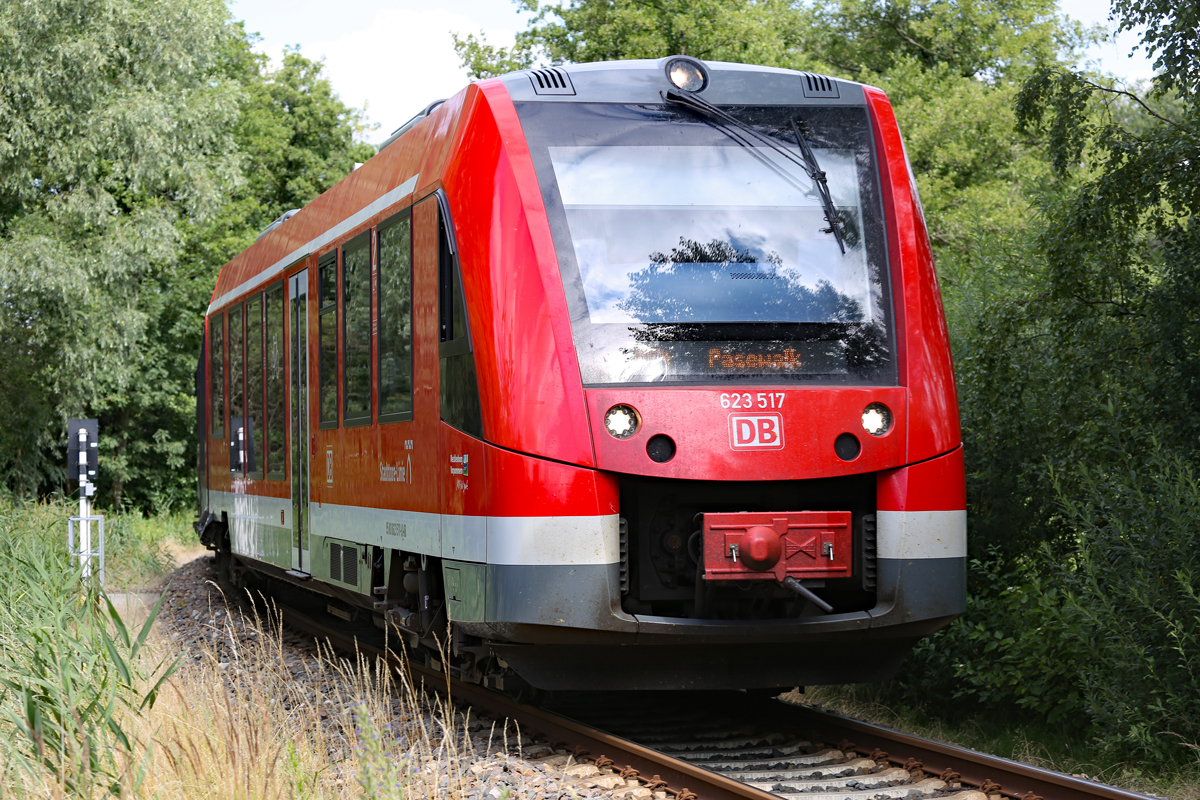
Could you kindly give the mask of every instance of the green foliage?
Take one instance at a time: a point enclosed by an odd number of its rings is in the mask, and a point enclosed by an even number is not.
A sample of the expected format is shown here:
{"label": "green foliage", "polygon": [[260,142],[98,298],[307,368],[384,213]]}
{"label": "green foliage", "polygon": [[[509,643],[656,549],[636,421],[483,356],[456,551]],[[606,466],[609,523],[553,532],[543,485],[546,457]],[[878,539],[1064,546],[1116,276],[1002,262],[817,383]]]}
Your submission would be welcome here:
{"label": "green foliage", "polygon": [[52,444],[61,438],[65,417],[138,386],[143,370],[141,344],[151,334],[152,320],[138,300],[157,289],[164,267],[178,251],[177,218],[204,216],[219,205],[223,191],[237,176],[230,130],[239,97],[238,87],[211,74],[212,55],[225,35],[223,5],[213,0],[52,0],[48,2],[10,2],[0,11],[0,206],[0,380],[27,393],[13,401],[20,411],[4,421],[4,438],[18,446],[0,452],[0,483],[26,493],[57,484],[62,469]]}
{"label": "green foliage", "polygon": [[1124,466],[1104,473],[1079,464],[1081,495],[1064,497],[1063,507],[1080,540],[1075,588],[1068,606],[1077,618],[1073,636],[1087,712],[1101,744],[1154,761],[1193,758],[1200,745],[1200,476],[1193,463],[1156,444],[1128,452]]}
{"label": "green foliage", "polygon": [[81,582],[80,566],[69,562],[63,545],[64,505],[0,507],[0,557],[8,568],[0,572],[0,758],[6,766],[0,793],[20,785],[23,773],[35,782],[48,773],[69,793],[89,796],[96,790],[115,791],[120,784],[136,791],[144,776],[145,746],[133,737],[128,724],[132,716],[152,707],[164,682],[174,670],[174,664],[148,664],[142,651],[159,608],[158,604],[138,631],[130,631],[107,599]]}
{"label": "green foliage", "polygon": [[283,211],[303,205],[374,153],[354,138],[365,130],[362,116],[335,96],[318,63],[287,51],[278,70],[250,51],[251,40],[217,0],[54,0],[7,3],[0,12],[0,233],[0,379],[8,389],[0,399],[0,491],[27,497],[63,489],[64,423],[69,416],[98,416],[101,430],[100,504],[166,512],[187,504],[194,487],[194,376],[204,314],[219,268]]}
{"label": "green foliage", "polygon": [[786,66],[792,59],[800,20],[788,3],[775,0],[665,0],[651,4],[634,0],[577,0],[539,5],[537,0],[522,0],[521,7],[536,12],[527,30],[518,34],[513,49],[490,47],[483,36],[454,37],[456,52],[473,77],[480,78],[527,67],[537,60],[578,63],[633,58],[658,58],[673,54],[688,54],[703,59]]}
{"label": "green foliage", "polygon": [[1080,731],[1086,721],[1079,674],[1086,663],[1077,647],[1079,624],[1069,611],[1071,569],[1049,570],[1041,559],[1030,559],[1013,567],[995,556],[971,561],[969,575],[970,594],[966,613],[949,627],[918,644],[906,662],[891,694],[913,703],[932,697],[952,697],[957,709],[1015,709],[1029,717]]}
{"label": "green foliage", "polygon": [[808,19],[801,45],[804,52],[815,53],[836,72],[851,76],[886,75],[912,61],[925,70],[995,83],[1019,78],[1033,65],[1057,63],[1063,55],[1075,52],[1095,33],[1056,15],[1057,4],[1050,0],[968,0],[961,2],[898,0],[886,3],[869,0],[817,0],[802,12]]}

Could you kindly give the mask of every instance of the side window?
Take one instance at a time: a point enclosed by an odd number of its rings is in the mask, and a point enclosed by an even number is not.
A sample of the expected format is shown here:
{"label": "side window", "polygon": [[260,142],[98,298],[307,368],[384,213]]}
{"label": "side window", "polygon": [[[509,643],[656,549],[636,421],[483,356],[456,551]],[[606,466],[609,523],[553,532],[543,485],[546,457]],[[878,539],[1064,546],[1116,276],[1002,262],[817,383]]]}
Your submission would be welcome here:
{"label": "side window", "polygon": [[466,433],[479,438],[483,436],[480,402],[476,373],[470,338],[455,238],[444,196],[439,193],[439,309],[441,340],[439,350],[441,417],[445,422]]}
{"label": "side window", "polygon": [[268,478],[282,480],[285,476],[285,445],[284,434],[286,417],[285,400],[284,348],[284,283],[280,281],[266,291],[266,449]]}
{"label": "side window", "polygon": [[370,233],[366,232],[347,243],[343,249],[342,267],[343,281],[342,289],[343,323],[343,425],[370,424],[372,414],[371,401],[372,373],[371,356]]}
{"label": "side window", "polygon": [[378,376],[379,420],[383,422],[412,419],[412,245],[410,213],[406,211],[379,226],[377,240],[378,300]]}
{"label": "side window", "polygon": [[246,304],[246,411],[245,442],[247,470],[252,477],[262,478],[261,452],[259,446],[262,434],[264,401],[263,318],[263,303],[261,292],[249,299]]}
{"label": "side window", "polygon": [[224,437],[225,417],[225,395],[226,391],[224,362],[225,358],[224,339],[225,314],[221,313],[209,317],[209,346],[210,368],[209,372],[211,404],[211,437],[220,438]]}
{"label": "side window", "polygon": [[337,258],[336,251],[321,259],[318,265],[319,351],[319,416],[321,429],[336,428],[338,422],[337,339],[338,310],[336,297],[337,285]]}
{"label": "side window", "polygon": [[230,472],[243,472],[244,466],[241,454],[244,450],[243,438],[245,433],[244,412],[244,372],[243,368],[244,352],[243,306],[240,304],[230,309],[228,317],[229,357],[229,405],[230,427],[228,434],[230,442]]}

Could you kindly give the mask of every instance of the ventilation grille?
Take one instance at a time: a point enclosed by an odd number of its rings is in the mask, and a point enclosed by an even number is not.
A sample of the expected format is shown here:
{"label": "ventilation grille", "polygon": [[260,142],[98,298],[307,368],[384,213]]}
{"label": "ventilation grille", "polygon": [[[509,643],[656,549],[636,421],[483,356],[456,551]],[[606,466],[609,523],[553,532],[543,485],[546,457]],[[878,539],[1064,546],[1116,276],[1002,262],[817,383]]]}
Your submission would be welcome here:
{"label": "ventilation grille", "polygon": [[825,76],[808,73],[804,73],[803,95],[807,98],[836,98],[840,96],[837,84],[833,79]]}
{"label": "ventilation grille", "polygon": [[569,77],[565,71],[555,68],[547,68],[529,71],[528,73],[536,95],[575,95],[576,93]]}
{"label": "ventilation grille", "polygon": [[863,516],[862,528],[863,534],[863,589],[874,591],[877,586],[877,538],[876,519],[875,514]]}
{"label": "ventilation grille", "polygon": [[330,542],[330,579],[356,586],[358,582],[358,552],[356,547],[342,545],[335,542]]}
{"label": "ventilation grille", "polygon": [[628,521],[623,517],[619,517],[619,542],[620,564],[619,568],[620,588],[620,592],[623,596],[629,593],[629,565],[628,542]]}

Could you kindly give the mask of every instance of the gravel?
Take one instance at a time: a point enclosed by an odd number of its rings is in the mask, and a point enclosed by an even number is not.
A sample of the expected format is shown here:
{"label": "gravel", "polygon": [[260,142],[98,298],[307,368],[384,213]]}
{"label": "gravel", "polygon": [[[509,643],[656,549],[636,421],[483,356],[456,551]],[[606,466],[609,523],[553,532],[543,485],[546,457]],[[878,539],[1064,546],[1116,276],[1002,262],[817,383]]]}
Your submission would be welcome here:
{"label": "gravel", "polygon": [[[183,668],[216,660],[233,702],[253,694],[245,689],[255,668],[246,653],[268,653],[275,679],[289,682],[272,701],[283,711],[321,708],[318,716],[344,751],[330,754],[333,764],[368,763],[361,750],[366,739],[349,729],[350,710],[360,704],[356,694],[362,681],[331,665],[329,655],[320,651],[312,639],[286,628],[255,622],[249,603],[228,602],[217,586],[214,559],[205,555],[179,567],[170,577],[156,629],[181,650]],[[415,744],[407,757],[405,781],[419,780],[426,794],[498,800],[546,798],[613,798],[617,800],[666,800],[666,792],[650,790],[632,778],[623,778],[610,767],[598,767],[536,737],[517,735],[515,729],[465,708],[455,708],[455,734],[432,741],[430,731],[443,731],[437,700],[423,697],[415,702],[422,707],[415,712],[413,696],[396,693],[383,711],[367,722],[381,733],[424,731],[423,747]],[[366,783],[365,775],[335,770],[337,782]],[[389,755],[379,770],[398,770],[395,758]],[[352,751],[360,756],[357,761],[338,757]]]}

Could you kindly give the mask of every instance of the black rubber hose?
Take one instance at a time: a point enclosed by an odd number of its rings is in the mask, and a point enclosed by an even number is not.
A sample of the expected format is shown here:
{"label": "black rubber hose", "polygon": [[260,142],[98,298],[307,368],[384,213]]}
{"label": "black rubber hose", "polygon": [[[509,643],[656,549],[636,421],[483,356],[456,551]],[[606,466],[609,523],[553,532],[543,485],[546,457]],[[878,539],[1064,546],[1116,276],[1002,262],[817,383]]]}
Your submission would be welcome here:
{"label": "black rubber hose", "polygon": [[779,582],[784,586],[800,595],[802,597],[815,605],[827,614],[833,612],[833,607],[804,586],[797,580],[793,577],[789,576]]}

